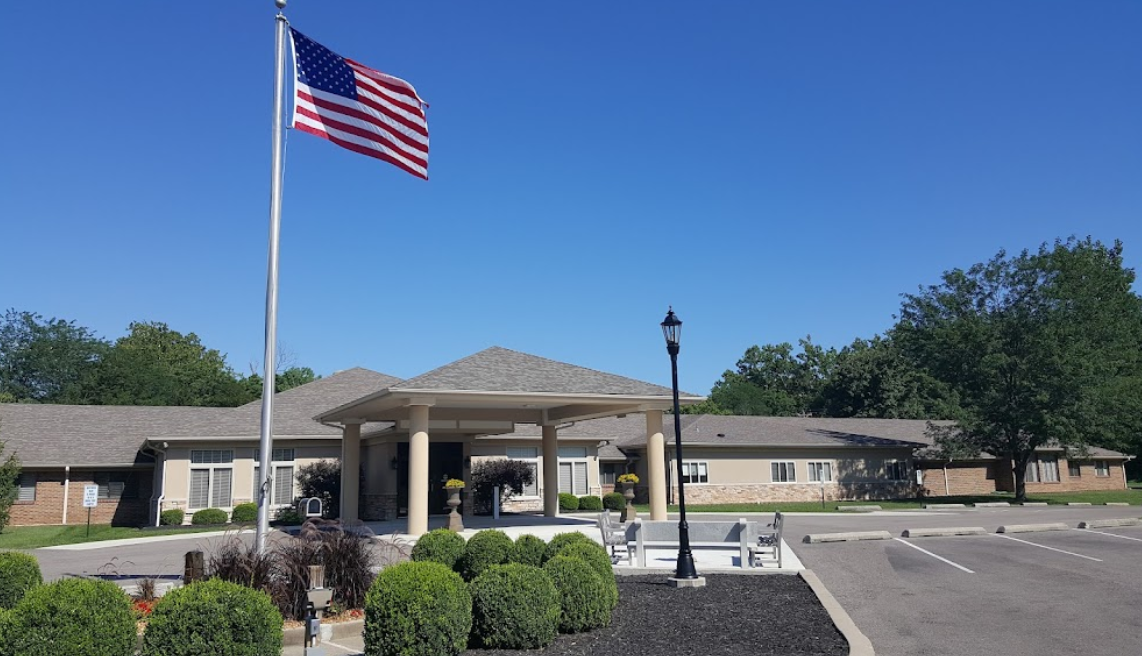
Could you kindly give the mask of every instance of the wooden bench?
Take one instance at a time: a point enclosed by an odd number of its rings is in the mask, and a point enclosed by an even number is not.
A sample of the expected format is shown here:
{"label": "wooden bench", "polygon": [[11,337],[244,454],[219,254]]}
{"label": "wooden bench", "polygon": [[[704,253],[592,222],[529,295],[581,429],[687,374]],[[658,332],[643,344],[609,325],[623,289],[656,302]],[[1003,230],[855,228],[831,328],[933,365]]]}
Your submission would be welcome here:
{"label": "wooden bench", "polygon": [[[753,535],[757,536],[757,523],[752,524],[744,518],[736,521],[688,521],[691,548],[722,548],[733,547],[739,550],[741,567],[750,567],[749,539],[751,525],[753,529]],[[628,550],[632,551],[639,567],[646,567],[646,554],[648,548],[678,548],[678,522],[673,520],[647,520],[637,518],[626,526],[626,541]]]}

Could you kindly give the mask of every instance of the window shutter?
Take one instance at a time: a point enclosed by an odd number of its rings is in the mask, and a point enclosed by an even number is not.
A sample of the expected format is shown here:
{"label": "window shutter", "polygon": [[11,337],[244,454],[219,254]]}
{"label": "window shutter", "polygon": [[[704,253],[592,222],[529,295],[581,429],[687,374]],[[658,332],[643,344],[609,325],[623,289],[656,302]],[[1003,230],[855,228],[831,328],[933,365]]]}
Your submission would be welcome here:
{"label": "window shutter", "polygon": [[573,462],[575,476],[573,493],[577,495],[586,495],[588,492],[588,484],[587,467],[585,462]]}
{"label": "window shutter", "polygon": [[292,503],[293,499],[293,466],[286,466],[284,467],[277,467],[275,471],[275,478],[273,486],[273,502],[277,505],[288,505]]}
{"label": "window shutter", "polygon": [[190,508],[205,508],[209,506],[209,470],[203,469],[193,469],[191,472],[189,497],[188,504]]}
{"label": "window shutter", "polygon": [[256,466],[255,465],[253,475],[252,498],[256,504],[260,501],[259,497],[261,481],[260,470],[260,466]]}
{"label": "window shutter", "polygon": [[537,487],[538,479],[537,464],[533,462],[529,464],[529,465],[533,475],[532,478],[532,483],[524,486],[522,494],[525,496],[538,496],[538,491]]}
{"label": "window shutter", "polygon": [[212,499],[214,507],[228,507],[232,505],[231,500],[231,475],[232,473],[230,469],[215,469],[212,490]]}
{"label": "window shutter", "polygon": [[571,463],[559,463],[559,493],[572,493],[572,468]]}
{"label": "window shutter", "polygon": [[19,486],[18,501],[35,501],[36,483],[36,477],[34,473],[21,473],[19,480]]}

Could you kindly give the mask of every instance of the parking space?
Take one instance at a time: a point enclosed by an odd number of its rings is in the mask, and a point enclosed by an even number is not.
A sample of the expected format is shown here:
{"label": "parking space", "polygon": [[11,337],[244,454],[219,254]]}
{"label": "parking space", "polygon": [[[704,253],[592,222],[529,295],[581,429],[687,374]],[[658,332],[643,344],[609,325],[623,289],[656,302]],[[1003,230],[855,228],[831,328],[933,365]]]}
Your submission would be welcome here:
{"label": "parking space", "polygon": [[[1134,582],[1142,570],[1142,527],[1055,531],[997,535],[994,528],[1005,523],[1029,523],[1024,510],[971,523],[988,527],[987,535],[958,537],[900,538],[880,541],[793,545],[806,567],[813,569],[863,630],[881,656],[924,654],[996,654],[1016,656],[1046,653],[1085,654],[1136,653],[1138,640],[1132,629],[1142,623],[1142,592]],[[864,530],[888,528],[898,537],[900,518],[879,522],[865,517]],[[1049,521],[1081,521],[1070,509],[1049,515]],[[816,529],[829,521],[819,516],[813,522]],[[944,525],[966,525],[962,516]],[[916,526],[915,517],[903,521]],[[854,530],[848,520],[844,530]],[[1082,519],[1092,516],[1088,508]]]}

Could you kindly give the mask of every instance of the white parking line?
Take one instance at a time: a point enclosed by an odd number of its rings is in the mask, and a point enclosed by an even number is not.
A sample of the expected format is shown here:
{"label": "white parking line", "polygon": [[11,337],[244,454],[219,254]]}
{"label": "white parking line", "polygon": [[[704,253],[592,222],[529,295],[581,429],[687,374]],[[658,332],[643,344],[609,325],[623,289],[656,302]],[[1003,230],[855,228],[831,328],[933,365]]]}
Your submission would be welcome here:
{"label": "white parking line", "polygon": [[952,561],[924,549],[898,537],[893,537],[894,540],[928,555],[954,567],[970,574],[974,574],[975,572]]}
{"label": "white parking line", "polygon": [[355,649],[346,647],[330,641],[327,641],[320,644],[335,647],[351,654],[361,654],[360,650]]}
{"label": "white parking line", "polygon": [[1036,547],[1061,553],[1078,557],[1097,562],[1104,562],[1100,559],[1043,545],[1000,534],[991,534],[996,537],[1003,538]]}
{"label": "white parking line", "polygon": [[1074,529],[1081,533],[1093,533],[1134,541],[1142,542],[1142,539],[1133,537],[1120,535],[1106,532],[1088,529]]}

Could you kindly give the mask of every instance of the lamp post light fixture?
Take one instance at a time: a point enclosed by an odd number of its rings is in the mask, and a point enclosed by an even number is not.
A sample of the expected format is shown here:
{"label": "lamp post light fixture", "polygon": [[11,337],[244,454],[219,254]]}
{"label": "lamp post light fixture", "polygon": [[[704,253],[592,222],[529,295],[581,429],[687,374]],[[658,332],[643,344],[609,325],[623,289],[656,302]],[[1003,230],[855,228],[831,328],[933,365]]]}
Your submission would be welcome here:
{"label": "lamp post light fixture", "polygon": [[667,349],[671,359],[674,420],[679,509],[680,513],[679,530],[679,550],[674,580],[676,584],[692,586],[702,581],[696,570],[690,545],[688,525],[687,521],[684,488],[678,376],[677,357],[680,350],[680,336],[682,323],[670,307],[666,316],[661,325]]}

